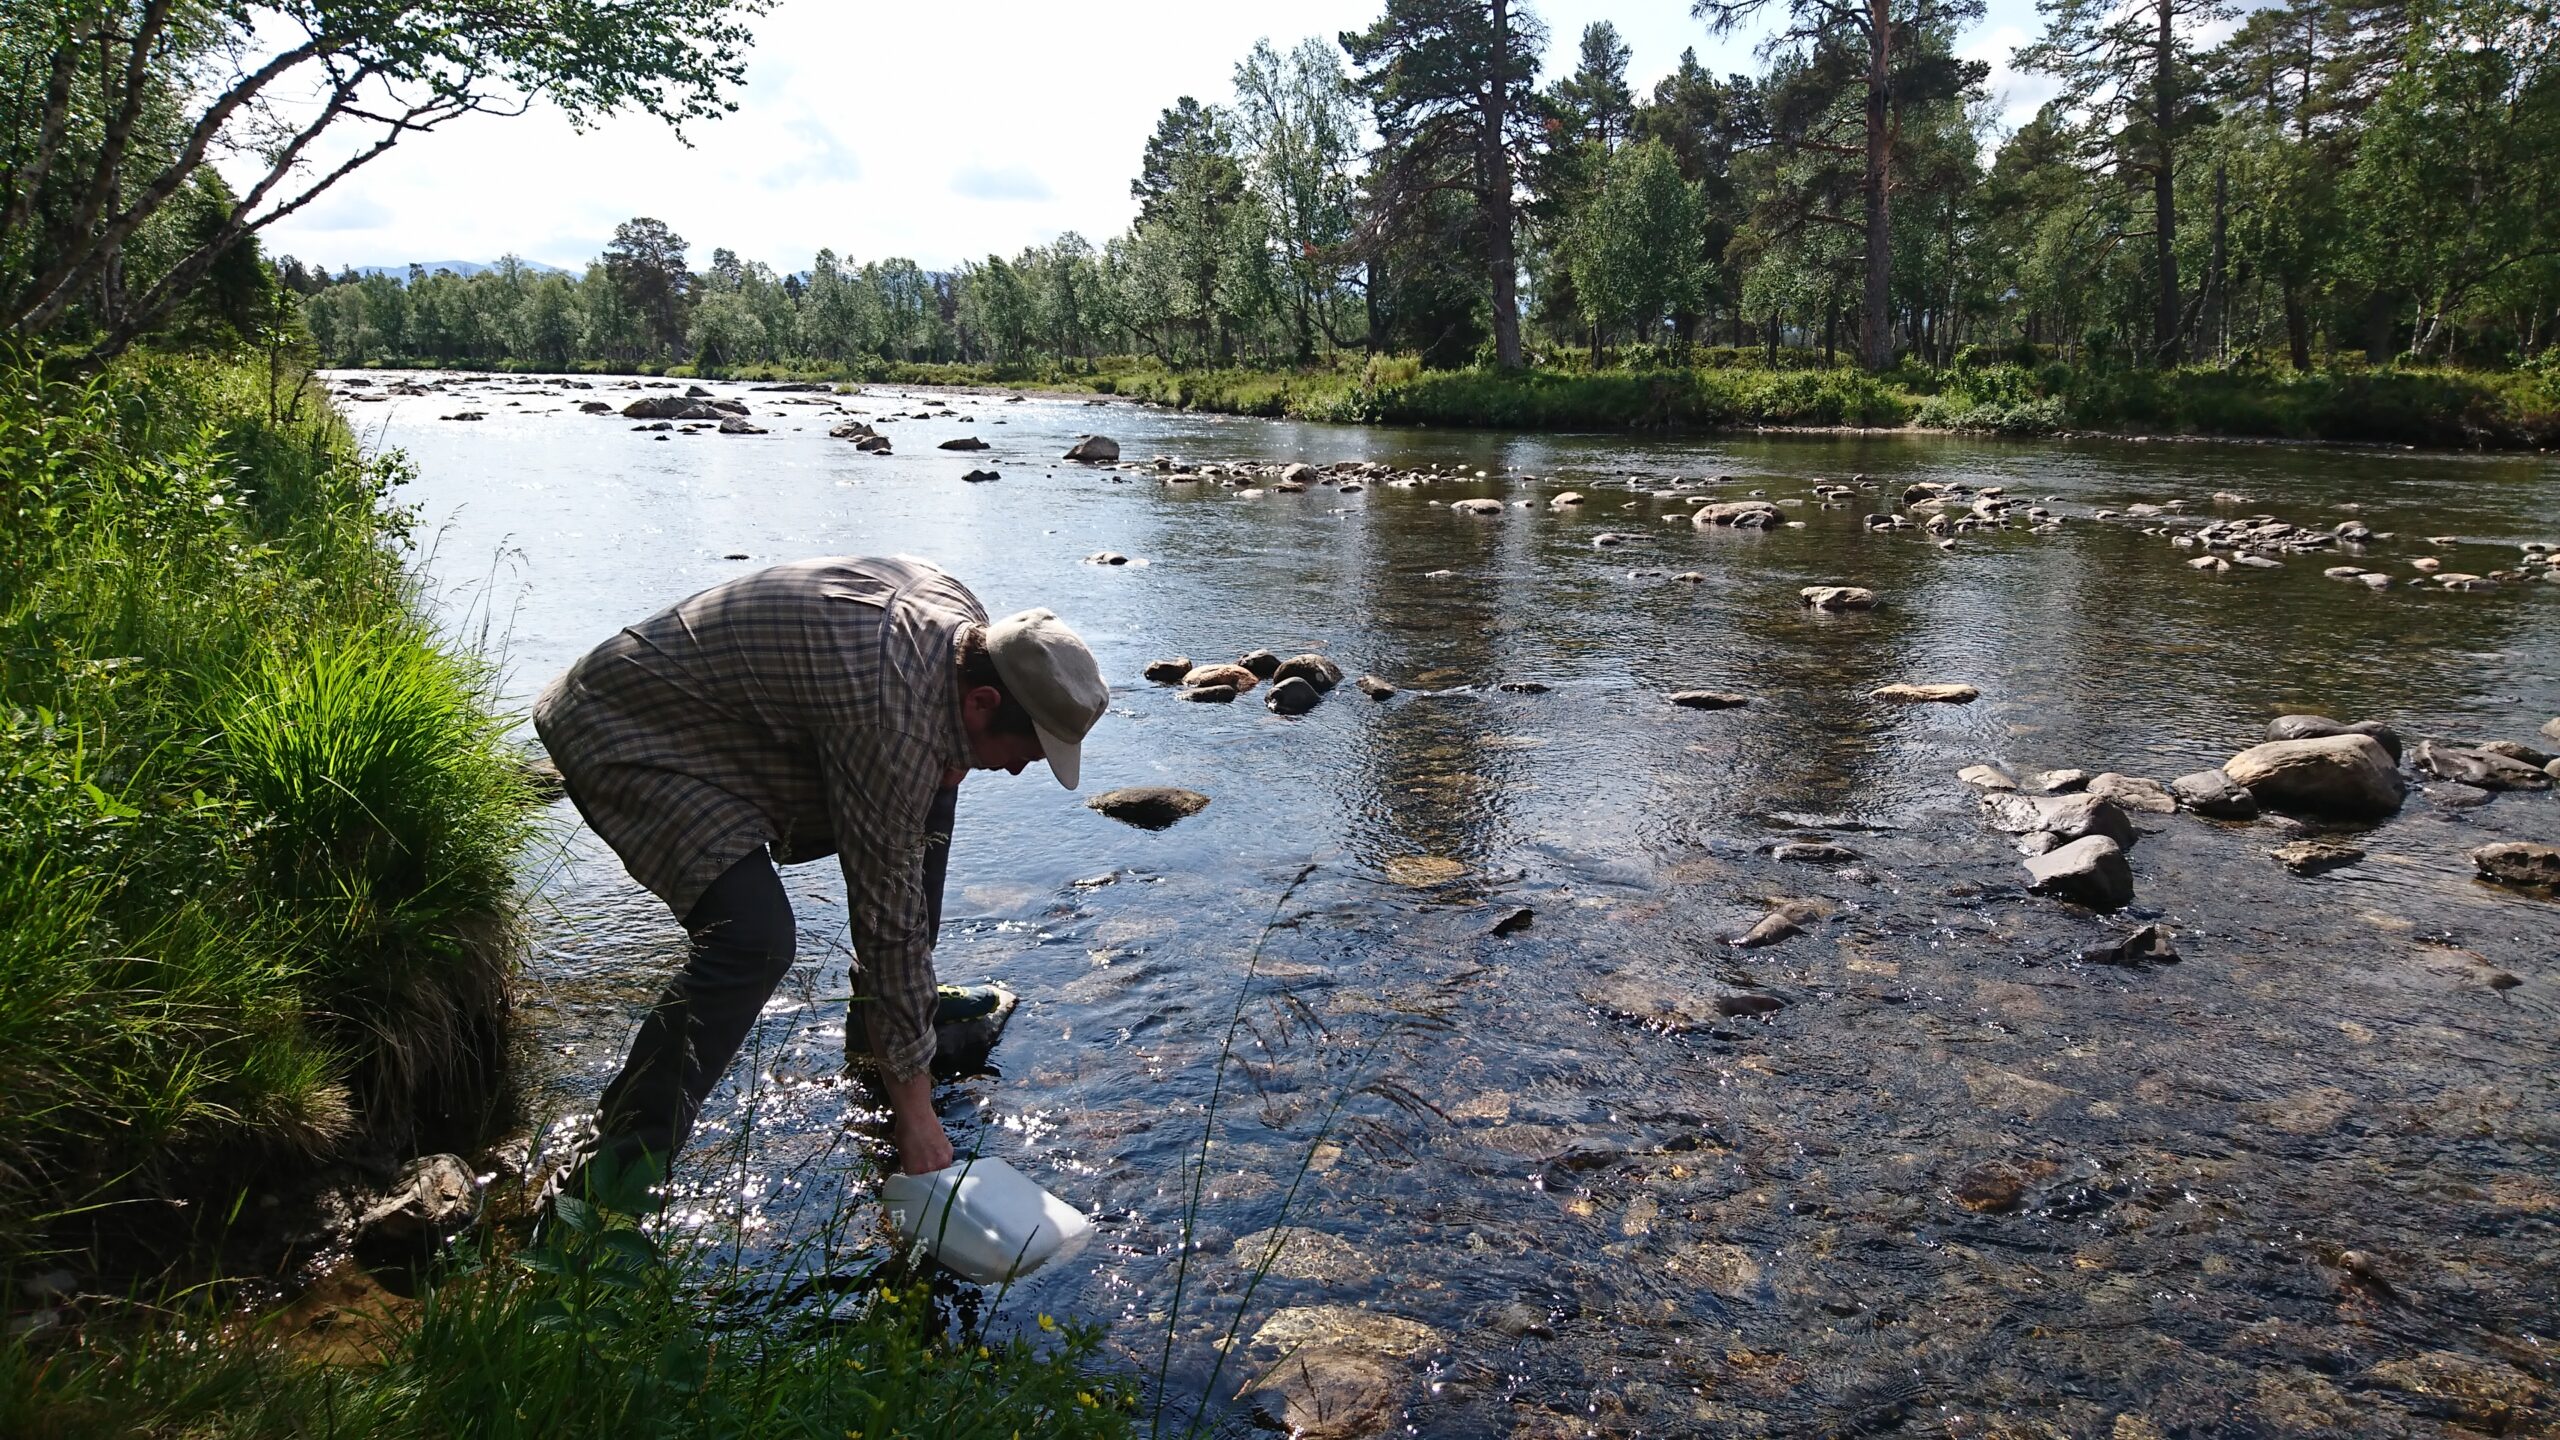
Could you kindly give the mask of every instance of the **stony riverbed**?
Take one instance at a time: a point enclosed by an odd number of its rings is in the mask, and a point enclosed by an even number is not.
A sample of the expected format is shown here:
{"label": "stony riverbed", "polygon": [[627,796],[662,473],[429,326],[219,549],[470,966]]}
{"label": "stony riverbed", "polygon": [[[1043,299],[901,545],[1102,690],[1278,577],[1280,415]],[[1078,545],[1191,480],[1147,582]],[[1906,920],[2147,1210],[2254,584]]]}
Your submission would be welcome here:
{"label": "stony riverbed", "polygon": [[[2560,797],[2523,779],[2560,711],[2560,465],[2529,458],[2173,443],[2008,444],[1894,435],[1645,439],[1363,430],[1181,415],[1120,404],[875,387],[861,394],[371,373],[337,378],[359,432],[410,453],[430,579],[458,621],[501,636],[519,700],[615,626],[755,563],[833,551],[922,553],[969,580],[994,613],[1049,604],[1091,640],[1117,693],[1087,752],[1087,791],[1171,785],[1209,798],[1159,830],[1115,823],[1035,772],[964,788],[942,972],[1002,981],[1025,997],[990,1076],[949,1091],[953,1128],[1101,1217],[1098,1244],[1004,1297],[999,1326],[1053,1311],[1099,1317],[1150,1373],[1170,1324],[1174,1394],[1335,1434],[2544,1434],[2560,1423],[2560,972],[2551,899],[2479,878],[2475,850],[2560,841]],[[824,864],[792,871],[804,960],[705,1126],[676,1221],[744,1237],[778,1287],[879,1254],[861,1179],[866,1096],[840,1076],[845,963],[840,879]],[[530,862],[548,901],[533,972],[536,1146],[588,1105],[677,948],[672,924],[561,807],[560,847]],[[2230,764],[2288,714],[2386,728],[2398,805],[2211,811],[2184,782]],[[2071,845],[2045,816],[2073,807],[2120,851],[2131,900],[2107,911],[2031,890],[2025,852]],[[1324,656],[1343,676],[1303,713],[1275,713],[1269,677],[1208,704],[1150,662],[1223,663]],[[1220,1074],[1218,1126],[1173,1310],[1189,1166]],[[1085,433],[1118,441],[1111,461],[1059,459]]]}

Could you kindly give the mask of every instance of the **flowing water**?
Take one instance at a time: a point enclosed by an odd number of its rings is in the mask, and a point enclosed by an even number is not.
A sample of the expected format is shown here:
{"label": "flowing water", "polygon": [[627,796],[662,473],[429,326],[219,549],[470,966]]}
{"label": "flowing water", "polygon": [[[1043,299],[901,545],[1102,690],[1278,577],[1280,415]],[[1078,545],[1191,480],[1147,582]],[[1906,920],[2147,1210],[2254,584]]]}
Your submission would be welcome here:
{"label": "flowing water", "polygon": [[[2091,517],[2138,500],[2396,532],[2359,563],[2489,571],[2560,531],[2560,467],[2545,459],[2165,443],[2009,443],[1897,436],[1627,438],[1338,428],[878,387],[839,403],[897,421],[893,458],[826,438],[834,409],[726,385],[772,434],[658,436],[575,404],[632,397],[478,378],[431,396],[346,406],[365,437],[409,452],[431,581],[458,622],[503,635],[514,702],[619,625],[758,563],[824,553],[920,553],[967,580],[994,614],[1047,604],[1089,639],[1115,691],[1086,755],[1086,790],[1171,783],[1212,796],[1204,813],[1153,834],[1102,818],[1039,771],[964,785],[939,968],[946,981],[1002,980],[1025,997],[988,1077],[945,1091],[955,1141],[1003,1156],[1099,1218],[1098,1242],[993,1306],[999,1329],[1051,1312],[1095,1318],[1151,1374],[1169,1329],[1175,1416],[1211,1385],[1221,1340],[1245,1310],[1209,1410],[1431,1434],[2546,1434],[2560,1414],[2560,907],[2476,881],[2464,852],[2495,839],[2560,840],[2560,796],[2416,786],[2396,819],[2350,835],[2362,862],[2306,879],[2270,859],[2279,827],[2140,814],[2133,909],[2105,918],[2038,896],[1955,772],[1974,762],[2171,777],[2220,763],[2287,711],[2387,720],[2405,735],[2526,741],[2560,709],[2560,584],[2457,593],[2324,580],[2325,558],[2204,576],[2148,522]],[[840,875],[826,862],[785,872],[802,917],[801,963],[703,1123],[675,1211],[791,1284],[877,1256],[868,1091],[840,1074],[847,963]],[[679,955],[677,929],[561,803],[532,970],[536,1143],[556,1149],[617,1063],[637,1013]],[[1186,701],[1139,676],[1155,657],[1222,658],[1318,650],[1403,688],[1381,703],[1345,687],[1304,718]],[[1053,459],[1082,430],[1115,435],[1129,459],[1384,461],[1465,479],[1259,495]],[[1917,479],[2001,485],[2066,517],[2058,534],[1868,533],[1859,519]],[[1721,474],[1720,498],[1766,490],[1803,528],[1701,533],[1657,490]],[[2078,963],[2079,952],[2156,920],[2184,959],[2135,969]],[[1747,951],[1729,944],[1781,897],[1817,902],[1803,936]],[[1219,1077],[1215,1134],[1175,1308],[1188,1173]],[[1896,681],[1974,684],[1976,704],[1888,706],[1867,692]],[[1796,603],[1817,582],[1872,587],[1881,609],[1825,615]],[[1781,863],[1771,846],[1806,837],[1848,846],[1856,864]],[[1698,713],[1662,698],[1687,687],[1747,693],[1747,708]],[[1882,493],[1826,509],[1809,487],[1857,472]],[[1711,1001],[1738,986],[1784,1008],[1727,1019]],[[1485,519],[1444,508],[1473,495],[1531,503]],[[1277,1225],[1300,1227],[1253,1286]],[[1236,1390],[1295,1345],[1264,1391]]]}

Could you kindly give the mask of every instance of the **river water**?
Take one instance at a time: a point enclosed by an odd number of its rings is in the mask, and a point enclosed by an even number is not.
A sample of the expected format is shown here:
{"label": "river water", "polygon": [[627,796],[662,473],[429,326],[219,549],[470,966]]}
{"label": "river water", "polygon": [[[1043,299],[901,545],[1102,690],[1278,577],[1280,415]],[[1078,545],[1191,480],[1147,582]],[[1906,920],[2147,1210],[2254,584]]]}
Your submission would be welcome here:
{"label": "river water", "polygon": [[[822,553],[919,553],[962,576],[995,614],[1046,604],[1088,638],[1115,690],[1086,754],[1086,788],[1180,784],[1212,797],[1204,813],[1152,834],[1104,819],[1037,770],[964,786],[939,967],[945,981],[1002,980],[1025,998],[987,1077],[945,1091],[955,1141],[1003,1156],[1099,1218],[1097,1243],[1005,1295],[991,1324],[1088,1316],[1151,1373],[1170,1330],[1172,1415],[1276,1416],[1429,1435],[1723,1434],[2172,1435],[2546,1433],[2560,1414],[2560,907],[2477,882],[2464,852],[2495,839],[2560,840],[2560,797],[2416,784],[2397,818],[2344,836],[2365,859],[2308,879],[2271,860],[2280,827],[2141,813],[2133,908],[2106,918],[2039,896],[1956,772],[1971,763],[2171,777],[2220,763],[2287,711],[2387,721],[2406,736],[2525,741],[2560,710],[2560,584],[2374,591],[2321,576],[2334,557],[2200,575],[2149,521],[2092,518],[2139,501],[2397,533],[2357,561],[2410,578],[2416,556],[2481,573],[2560,533],[2560,466],[2546,459],[2169,443],[2013,443],[1900,436],[1630,438],[1340,428],[880,387],[842,400],[896,439],[889,458],[826,437],[835,409],[728,385],[769,435],[653,434],[575,403],[633,395],[476,378],[429,396],[345,405],[366,440],[410,455],[426,575],[457,628],[502,647],[514,704],[619,625],[756,564]],[[803,959],[702,1126],[674,1214],[801,1293],[883,1251],[866,1195],[868,1092],[840,1075],[846,968],[841,879],[828,861],[790,871]],[[678,956],[678,933],[563,804],[544,854],[530,1000],[535,1143],[555,1149],[617,1063],[637,1013]],[[1152,658],[1222,659],[1315,650],[1403,688],[1381,703],[1344,688],[1304,718],[1185,701],[1139,676]],[[1465,478],[1257,495],[1054,460],[1081,431],[1112,434],[1132,461],[1384,461]],[[2002,486],[2065,517],[2058,533],[1869,533],[1859,519],[1917,480]],[[1802,528],[1701,533],[1660,490],[1720,474],[1719,499],[1766,491]],[[2148,921],[2172,930],[2182,962],[2126,969],[2076,958]],[[1726,943],[1789,897],[1823,912],[1797,939],[1747,951]],[[1224,1075],[1179,1307],[1172,1304],[1189,1171]],[[1884,705],[1867,692],[1894,681],[1973,684],[1973,705]],[[1822,582],[1870,586],[1880,609],[1823,615],[1795,597]],[[1854,849],[1853,865],[1782,863],[1772,845],[1812,837]],[[1689,687],[1747,693],[1747,708],[1699,713],[1664,701]],[[1881,492],[1825,508],[1809,487],[1863,472]],[[1773,995],[1782,1009],[1727,1019],[1713,995]],[[1475,495],[1532,503],[1486,519],[1444,508]],[[1275,1226],[1299,1227],[1252,1286]],[[1237,1388],[1295,1348],[1263,1391]]]}

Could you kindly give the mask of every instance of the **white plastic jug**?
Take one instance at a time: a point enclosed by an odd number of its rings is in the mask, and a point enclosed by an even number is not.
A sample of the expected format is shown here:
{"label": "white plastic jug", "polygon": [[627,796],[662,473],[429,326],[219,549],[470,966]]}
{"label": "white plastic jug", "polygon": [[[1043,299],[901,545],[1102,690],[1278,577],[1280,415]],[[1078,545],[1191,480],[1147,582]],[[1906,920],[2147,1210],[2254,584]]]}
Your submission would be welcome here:
{"label": "white plastic jug", "polygon": [[880,1197],[901,1238],[971,1282],[994,1283],[1030,1273],[1048,1260],[1080,1248],[1093,1231],[1088,1216],[1049,1193],[1002,1160],[980,1156],[925,1175],[893,1174],[881,1184]]}

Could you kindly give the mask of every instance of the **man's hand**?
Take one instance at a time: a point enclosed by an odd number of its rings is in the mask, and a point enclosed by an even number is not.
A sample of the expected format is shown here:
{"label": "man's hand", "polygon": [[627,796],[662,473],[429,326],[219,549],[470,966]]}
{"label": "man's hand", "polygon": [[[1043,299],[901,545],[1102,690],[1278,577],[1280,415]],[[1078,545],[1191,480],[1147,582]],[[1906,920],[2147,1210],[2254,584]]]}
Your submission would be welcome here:
{"label": "man's hand", "polygon": [[931,1101],[931,1077],[929,1072],[921,1072],[901,1080],[887,1082],[884,1087],[892,1114],[892,1136],[898,1152],[900,1169],[905,1173],[921,1175],[944,1169],[954,1163],[953,1147]]}

